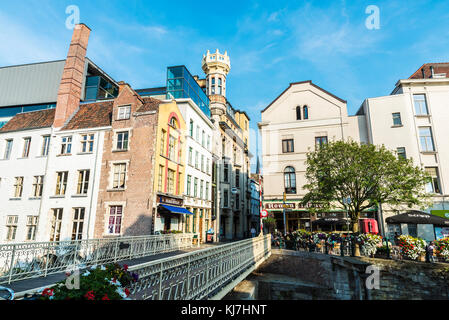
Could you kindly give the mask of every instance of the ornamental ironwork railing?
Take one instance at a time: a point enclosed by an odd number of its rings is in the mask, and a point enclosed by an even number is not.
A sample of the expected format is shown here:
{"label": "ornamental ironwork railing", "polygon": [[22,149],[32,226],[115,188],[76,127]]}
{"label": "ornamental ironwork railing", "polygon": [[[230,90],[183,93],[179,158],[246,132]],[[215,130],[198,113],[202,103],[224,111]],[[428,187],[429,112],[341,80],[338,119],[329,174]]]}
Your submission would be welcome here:
{"label": "ornamental ironwork railing", "polygon": [[139,275],[138,281],[132,285],[130,298],[138,300],[190,300],[217,299],[221,297],[235,285],[251,272],[271,254],[271,236],[268,235],[200,250],[156,261],[133,266],[128,269]]}
{"label": "ornamental ironwork railing", "polygon": [[16,243],[0,245],[0,284],[9,283],[20,280],[32,278],[45,277],[49,274],[53,274],[76,268],[83,268],[99,264],[110,263],[150,256],[158,254],[192,247],[195,234],[171,234],[167,235],[156,235],[129,237],[119,237],[111,239],[96,239],[69,241]]}

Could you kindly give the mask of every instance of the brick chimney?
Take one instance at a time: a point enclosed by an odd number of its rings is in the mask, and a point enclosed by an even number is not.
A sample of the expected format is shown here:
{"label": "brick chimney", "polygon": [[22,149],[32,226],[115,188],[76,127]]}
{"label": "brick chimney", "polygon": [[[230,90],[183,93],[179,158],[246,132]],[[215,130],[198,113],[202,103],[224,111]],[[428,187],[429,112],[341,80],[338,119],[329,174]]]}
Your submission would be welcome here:
{"label": "brick chimney", "polygon": [[58,93],[55,116],[53,124],[54,128],[61,128],[73,113],[78,108],[80,103],[84,72],[86,51],[91,30],[85,24],[79,24],[75,26],[64,69]]}

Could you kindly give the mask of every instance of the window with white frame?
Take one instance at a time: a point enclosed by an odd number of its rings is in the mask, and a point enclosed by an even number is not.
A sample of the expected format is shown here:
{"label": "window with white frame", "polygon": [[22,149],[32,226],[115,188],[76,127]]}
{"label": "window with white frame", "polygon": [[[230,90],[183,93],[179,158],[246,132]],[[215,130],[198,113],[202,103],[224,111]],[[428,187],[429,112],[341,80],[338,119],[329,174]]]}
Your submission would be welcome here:
{"label": "window with white frame", "polygon": [[109,218],[108,222],[107,233],[111,235],[120,235],[121,231],[121,227],[123,215],[123,206],[110,206],[109,209]]}
{"label": "window with white frame", "polygon": [[170,194],[174,194],[175,178],[175,171],[173,170],[168,169],[167,184],[167,192]]}
{"label": "window with white frame", "polygon": [[399,147],[397,148],[398,158],[401,159],[407,159],[406,152],[406,151],[405,147]]}
{"label": "window with white frame", "polygon": [[56,189],[55,195],[65,195],[66,191],[68,176],[68,172],[66,171],[64,172],[57,172],[57,176]]}
{"label": "window with white frame", "polygon": [[195,168],[198,169],[199,169],[199,153],[200,152],[196,151],[195,156]]}
{"label": "window with white frame", "polygon": [[161,133],[160,150],[160,155],[165,156],[166,154],[166,131],[162,129]]}
{"label": "window with white frame", "polygon": [[193,162],[191,161],[193,161],[192,157],[193,159],[193,150],[190,146],[189,148],[188,163],[191,166],[193,166]]}
{"label": "window with white frame", "polygon": [[60,154],[63,155],[67,154],[71,154],[72,140],[72,136],[65,136],[67,137],[62,137],[61,142],[61,150]]}
{"label": "window with white frame", "polygon": [[46,135],[42,137],[42,143],[41,156],[47,156],[49,152],[50,140],[50,135]]}
{"label": "window with white frame", "polygon": [[85,134],[81,136],[81,152],[84,153],[89,153],[93,152],[94,144],[94,139],[95,135],[93,134]]}
{"label": "window with white frame", "polygon": [[88,191],[89,182],[90,170],[80,170],[78,171],[78,175],[77,194],[80,195],[86,195]]}
{"label": "window with white frame", "polygon": [[399,113],[392,113],[393,121],[393,126],[402,126],[401,114]]}
{"label": "window with white frame", "polygon": [[52,209],[51,224],[50,238],[50,242],[60,241],[61,235],[61,231],[63,214],[63,210],[62,208],[58,208],[56,209]]}
{"label": "window with white frame", "polygon": [[34,241],[36,236],[36,232],[38,220],[38,216],[27,216],[27,223],[26,228],[27,226],[27,231],[26,240],[29,241]]}
{"label": "window with white frame", "polygon": [[84,224],[85,208],[74,208],[73,210],[73,214],[72,235],[72,240],[82,240],[83,230]]}
{"label": "window with white frame", "polygon": [[186,195],[190,196],[191,194],[191,182],[192,178],[189,174],[187,177],[187,186]]}
{"label": "window with white frame", "polygon": [[201,171],[204,172],[205,159],[204,155],[201,155]]}
{"label": "window with white frame", "polygon": [[129,133],[128,131],[125,131],[121,132],[117,132],[116,137],[116,150],[123,151],[124,151],[128,150],[129,138]]}
{"label": "window with white frame", "polygon": [[426,95],[424,94],[416,94],[414,95],[413,96],[414,100],[415,114],[418,115],[429,115],[426,101]]}
{"label": "window with white frame", "polygon": [[198,193],[198,178],[195,177],[194,180],[194,191],[193,196],[196,197],[197,197]]}
{"label": "window with white frame", "polygon": [[35,197],[42,197],[43,187],[43,182],[44,176],[35,176],[33,177],[32,196]]}
{"label": "window with white frame", "polygon": [[441,193],[440,181],[437,167],[426,167],[425,170],[429,175],[431,179],[427,184],[426,187],[426,191],[429,193],[434,193],[441,194],[442,192]]}
{"label": "window with white frame", "polygon": [[14,191],[14,198],[20,198],[22,197],[23,187],[23,183],[24,177],[17,177],[15,178]]}
{"label": "window with white frame", "polygon": [[163,180],[164,168],[161,164],[159,167],[158,182],[158,190],[159,192],[163,192]]}
{"label": "window with white frame", "polygon": [[175,161],[177,160],[175,156],[176,152],[176,139],[171,134],[169,137],[169,152],[168,156],[170,160]]}
{"label": "window with white frame", "polygon": [[203,199],[203,192],[204,182],[202,179],[200,182],[200,191],[199,198],[202,199]]}
{"label": "window with white frame", "polygon": [[207,200],[209,200],[209,191],[210,183],[208,182],[206,182],[205,198]]}
{"label": "window with white frame", "polygon": [[31,137],[28,137],[24,138],[24,145],[23,149],[22,158],[28,158],[29,156],[30,149],[31,143]]}
{"label": "window with white frame", "polygon": [[124,163],[113,164],[113,184],[112,188],[115,189],[125,189],[126,183],[127,165],[128,164]]}
{"label": "window with white frame", "polygon": [[6,141],[5,148],[4,159],[6,160],[10,159],[13,143],[13,139],[7,139]]}
{"label": "window with white frame", "polygon": [[117,120],[125,120],[130,119],[131,106],[121,106],[119,107],[118,108],[118,113]]}
{"label": "window with white frame", "polygon": [[420,128],[419,129],[419,134],[421,147],[421,151],[424,152],[431,152],[435,151],[431,127],[422,127]]}
{"label": "window with white frame", "polygon": [[7,216],[7,221],[6,226],[7,232],[6,239],[7,241],[11,241],[15,240],[17,231],[18,221],[18,216]]}

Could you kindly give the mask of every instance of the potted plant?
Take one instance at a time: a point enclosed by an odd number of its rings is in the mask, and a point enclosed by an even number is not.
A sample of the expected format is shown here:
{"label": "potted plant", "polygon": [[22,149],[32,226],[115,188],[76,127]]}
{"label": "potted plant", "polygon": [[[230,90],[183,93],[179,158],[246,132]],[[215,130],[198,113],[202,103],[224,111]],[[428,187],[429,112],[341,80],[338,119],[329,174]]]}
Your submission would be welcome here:
{"label": "potted plant", "polygon": [[[130,285],[138,280],[138,275],[134,273],[130,273],[126,264],[123,267],[118,264],[110,264],[105,266],[94,266],[89,269],[84,270],[79,273],[79,286],[71,288],[66,284],[66,280],[57,283],[52,287],[43,289],[37,297],[40,300],[125,300],[129,300],[130,292]],[[66,273],[68,277],[73,276],[73,273]]]}
{"label": "potted plant", "polygon": [[402,235],[398,237],[398,244],[401,249],[401,252],[404,257],[410,260],[421,261],[425,261],[425,253],[426,241],[422,239],[412,237],[408,235]]}

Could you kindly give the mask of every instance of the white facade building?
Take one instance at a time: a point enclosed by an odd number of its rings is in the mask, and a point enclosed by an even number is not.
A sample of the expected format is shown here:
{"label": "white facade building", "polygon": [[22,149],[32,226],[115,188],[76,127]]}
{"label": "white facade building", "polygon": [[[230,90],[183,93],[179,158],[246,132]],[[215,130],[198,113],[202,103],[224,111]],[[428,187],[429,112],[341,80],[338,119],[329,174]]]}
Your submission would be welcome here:
{"label": "white facade building", "polygon": [[185,132],[185,155],[184,194],[184,207],[195,215],[191,216],[184,216],[184,231],[198,233],[202,236],[213,226],[212,213],[212,165],[213,161],[212,148],[213,125],[209,119],[191,99],[177,99],[176,101],[182,115],[186,122],[187,132]]}
{"label": "white facade building", "polygon": [[[426,187],[426,191],[433,194],[433,206],[424,211],[442,216],[449,214],[449,153],[449,147],[447,140],[449,133],[449,110],[448,106],[449,96],[449,64],[424,64],[411,78],[398,81],[391,95],[387,96],[366,99],[363,103],[357,114],[365,116],[368,130],[369,143],[386,146],[390,150],[397,151],[398,155],[413,160],[415,164],[424,168],[431,175],[432,180]],[[409,233],[415,236],[420,235],[419,226],[410,226],[388,225],[387,230],[390,237],[396,232]],[[384,219],[398,212],[384,205]],[[436,74],[435,70],[443,71]]]}
{"label": "white facade building", "polygon": [[51,127],[37,128],[26,128],[26,124],[14,132],[9,129],[27,117],[33,118],[48,117],[47,123],[53,123],[54,109],[20,114],[13,118],[0,132],[0,146],[3,158],[0,162],[1,181],[0,190],[0,234],[4,235],[0,242],[50,241],[87,239],[93,236],[101,164],[103,152],[104,132],[110,128],[92,128],[76,130],[57,130]]}
{"label": "white facade building", "polygon": [[[305,183],[306,153],[314,149],[316,145],[336,140],[348,140],[385,146],[400,156],[413,159],[416,165],[423,167],[433,177],[426,187],[428,192],[433,194],[434,205],[424,211],[449,217],[449,204],[446,200],[449,195],[449,149],[446,141],[449,134],[449,111],[448,107],[449,95],[449,64],[425,64],[408,79],[398,81],[391,95],[366,99],[355,116],[348,116],[345,101],[316,86],[310,81],[293,83],[262,112],[262,121],[259,125],[262,137],[264,181],[264,208],[274,213],[278,221],[278,228],[283,229],[282,212],[282,198],[285,191],[287,206],[290,210],[287,216],[287,229],[309,228],[311,217],[307,208],[303,208],[300,203],[306,192],[303,188]],[[385,227],[385,232],[391,237],[396,231],[417,236],[423,236],[416,226],[392,226]],[[402,211],[383,206],[383,219]],[[344,218],[344,212],[335,212],[328,215]],[[376,210],[367,213],[367,217],[374,218]]]}

